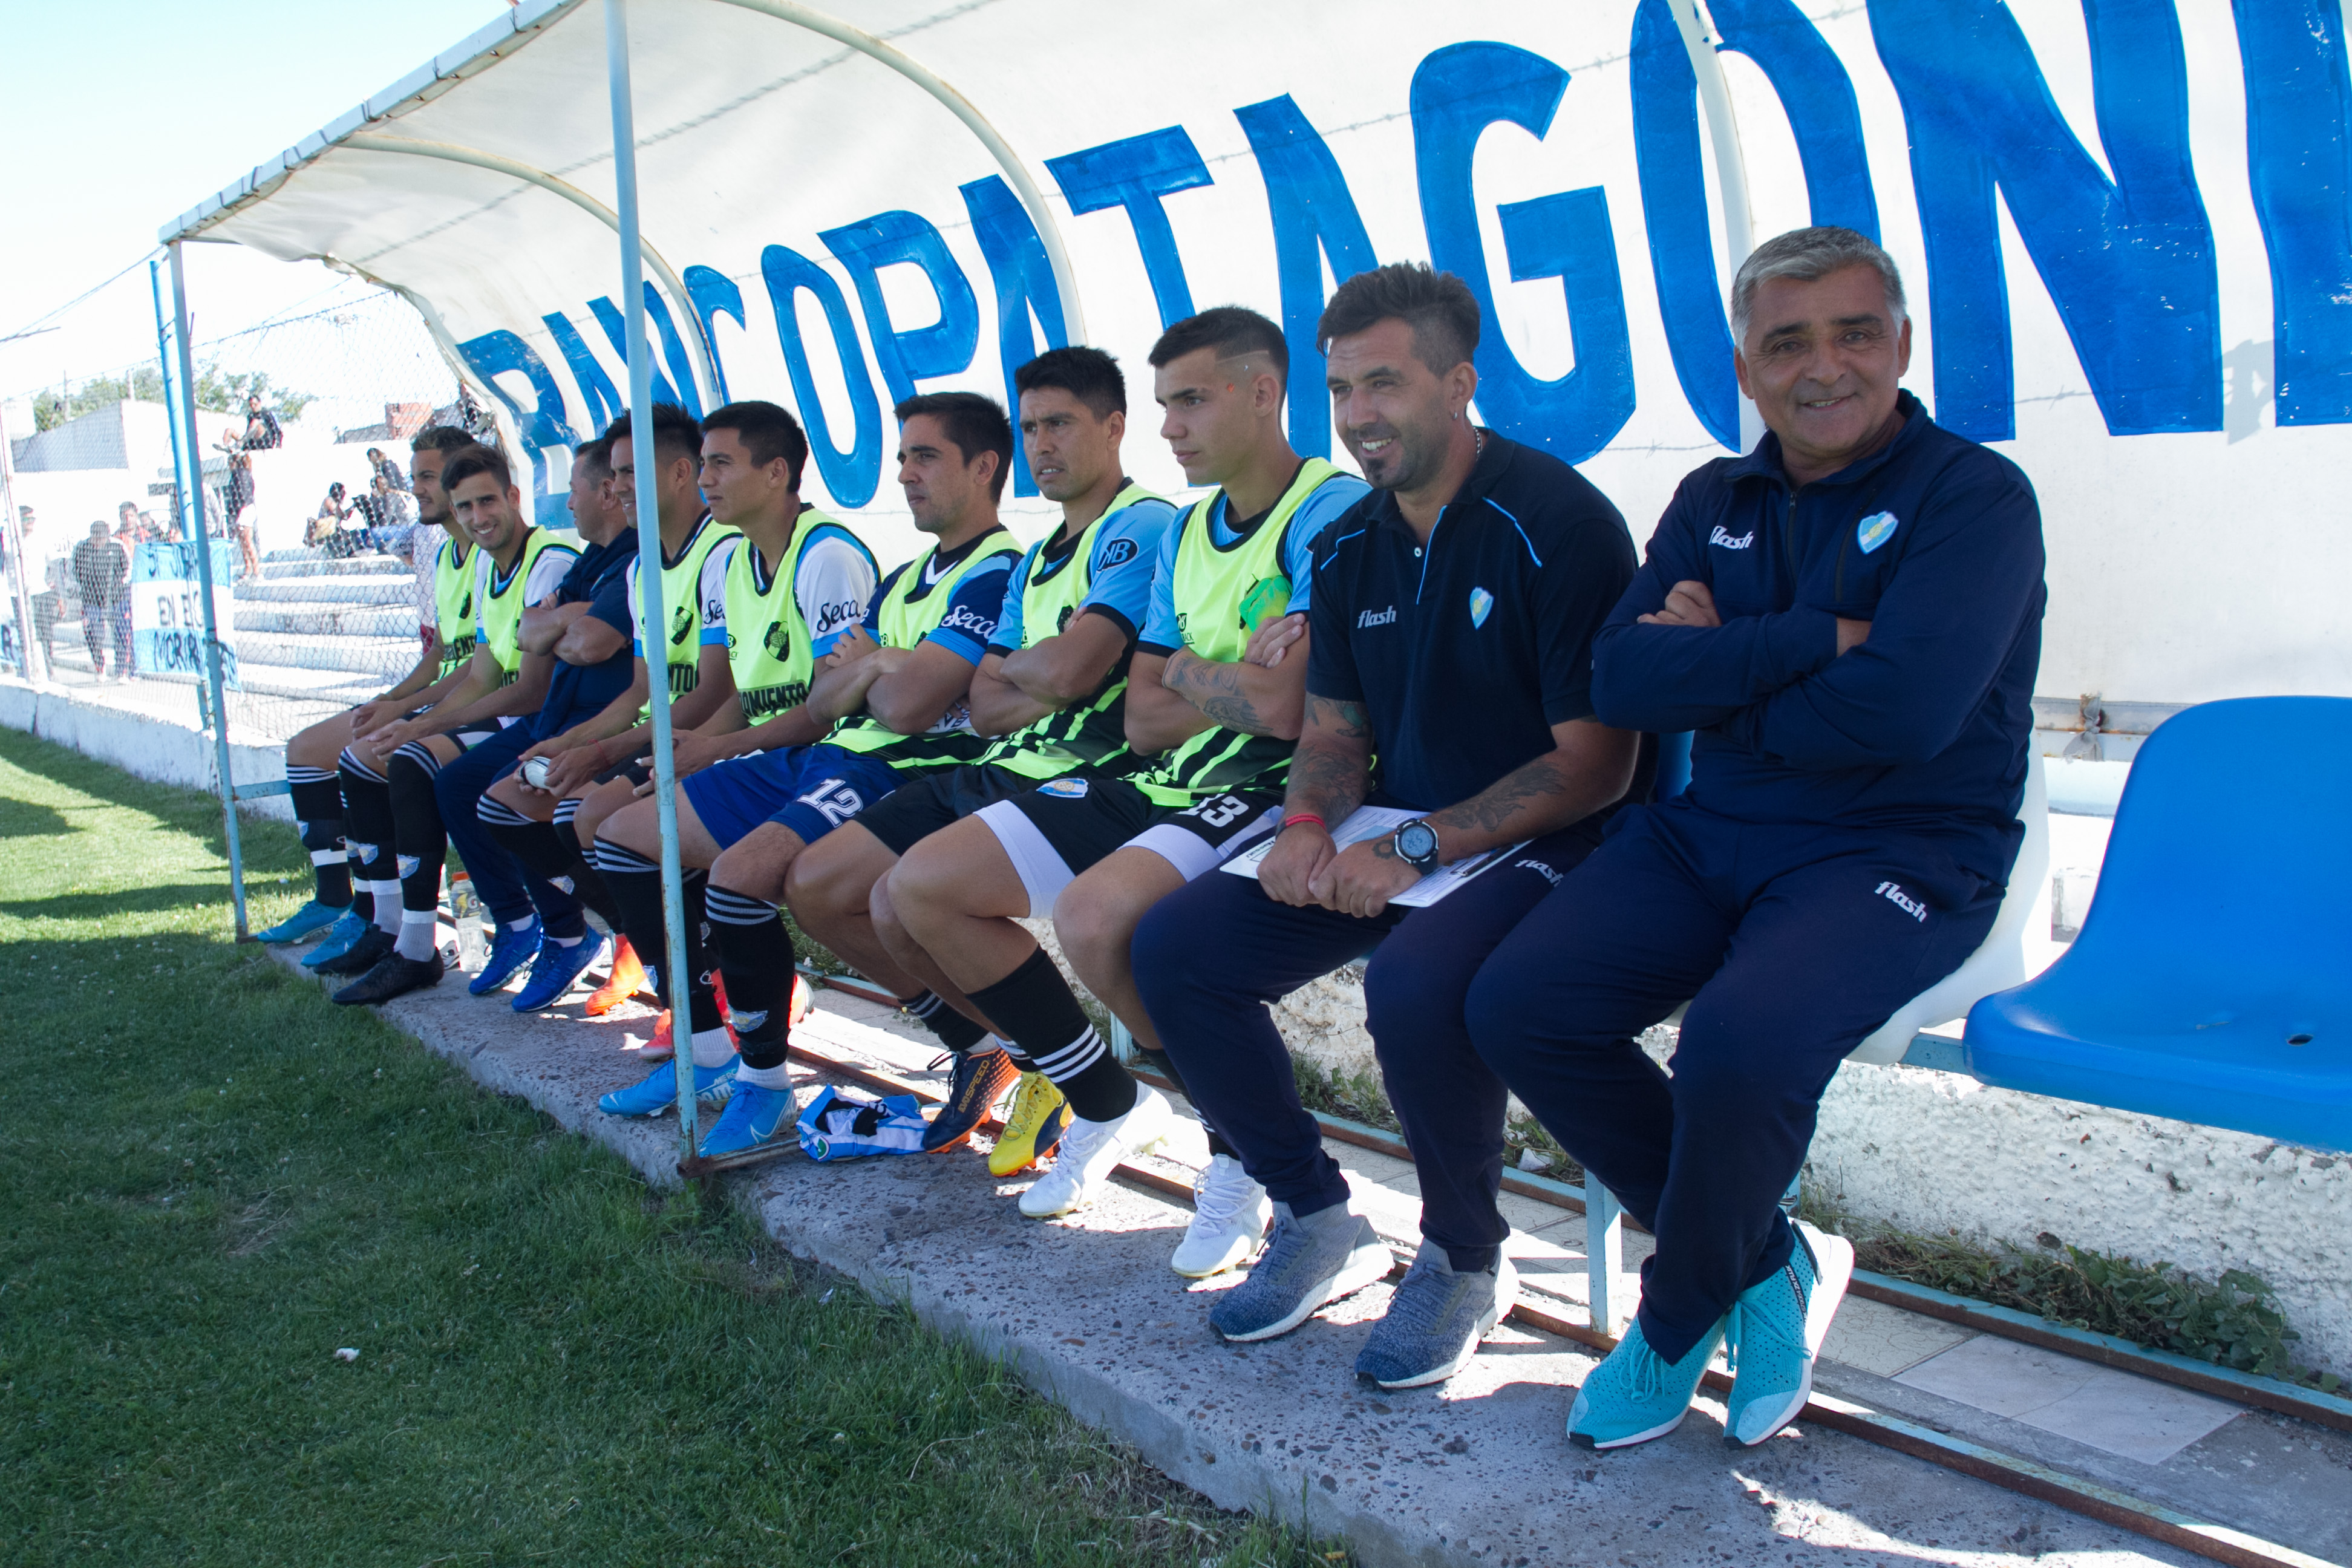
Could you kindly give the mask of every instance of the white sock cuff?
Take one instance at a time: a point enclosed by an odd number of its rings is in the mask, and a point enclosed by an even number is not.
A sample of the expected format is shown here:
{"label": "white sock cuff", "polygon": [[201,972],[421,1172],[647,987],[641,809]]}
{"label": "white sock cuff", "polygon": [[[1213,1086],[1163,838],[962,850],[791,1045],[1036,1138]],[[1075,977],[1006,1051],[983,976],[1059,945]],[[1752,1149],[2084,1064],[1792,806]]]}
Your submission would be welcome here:
{"label": "white sock cuff", "polygon": [[768,1068],[757,1068],[745,1064],[738,1068],[737,1078],[739,1083],[749,1084],[774,1090],[788,1090],[793,1087],[788,1063]]}
{"label": "white sock cuff", "polygon": [[690,1043],[693,1064],[698,1068],[714,1068],[721,1067],[735,1057],[737,1051],[724,1026],[712,1029],[696,1032]]}

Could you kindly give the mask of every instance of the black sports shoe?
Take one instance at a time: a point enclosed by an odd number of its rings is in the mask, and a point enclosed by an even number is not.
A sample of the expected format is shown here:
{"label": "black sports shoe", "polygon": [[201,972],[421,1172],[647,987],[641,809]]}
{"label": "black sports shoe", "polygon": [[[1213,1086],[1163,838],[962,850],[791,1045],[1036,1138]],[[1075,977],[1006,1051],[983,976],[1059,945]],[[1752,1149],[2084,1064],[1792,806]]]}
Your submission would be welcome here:
{"label": "black sports shoe", "polygon": [[394,952],[396,943],[393,936],[373,925],[342,955],[318,966],[312,973],[329,975],[358,976],[365,973],[383,959]]}
{"label": "black sports shoe", "polygon": [[386,1002],[397,996],[439,984],[445,968],[439,957],[425,961],[411,960],[394,952],[387,954],[357,980],[335,993],[331,1000],[339,1005],[373,1005]]}
{"label": "black sports shoe", "polygon": [[928,1126],[921,1143],[923,1152],[944,1152],[958,1146],[969,1138],[992,1108],[1020,1076],[1005,1050],[993,1047],[988,1051],[957,1053],[947,1100]]}

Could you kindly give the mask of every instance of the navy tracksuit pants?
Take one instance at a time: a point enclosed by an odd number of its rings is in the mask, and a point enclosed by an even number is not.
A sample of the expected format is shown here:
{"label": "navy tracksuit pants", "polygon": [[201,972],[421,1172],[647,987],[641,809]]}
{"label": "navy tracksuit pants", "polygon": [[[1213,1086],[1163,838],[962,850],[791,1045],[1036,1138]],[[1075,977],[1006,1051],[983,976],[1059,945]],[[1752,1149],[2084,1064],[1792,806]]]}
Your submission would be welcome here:
{"label": "navy tracksuit pants", "polygon": [[[1640,1326],[1656,1353],[1678,1361],[1738,1300],[1787,1261],[1794,1237],[1777,1203],[1803,1164],[1822,1095],[1843,1058],[1906,1003],[1956,969],[1985,939],[2002,897],[1930,840],[1807,826],[1758,826],[1715,816],[1684,799],[1621,812],[1601,846],[1498,945],[1467,997],[1468,1027],[1478,1052],[1563,1146],[1656,1236],[1656,1252],[1644,1267]],[[1633,1037],[1689,999],[1671,1078],[1645,1055]]]}
{"label": "navy tracksuit pants", "polygon": [[517,759],[536,742],[529,723],[519,723],[504,728],[442,767],[434,783],[436,800],[448,838],[459,855],[489,916],[500,927],[508,927],[538,910],[547,935],[570,938],[586,930],[582,906],[572,895],[541,878],[528,875],[493,838],[476,816],[479,799],[496,781],[514,770]]}
{"label": "navy tracksuit pants", "polygon": [[1132,949],[1137,984],[1150,1015],[1195,1106],[1271,1195],[1302,1216],[1346,1202],[1349,1193],[1340,1167],[1324,1151],[1319,1125],[1300,1105],[1287,1049],[1268,1006],[1308,982],[1370,954],[1365,980],[1368,1022],[1390,1100],[1415,1157],[1423,1204],[1422,1233],[1463,1270],[1488,1266],[1509,1230],[1497,1207],[1507,1090],[1475,1050],[1465,1019],[1465,1000],[1492,952],[1592,848],[1590,831],[1569,830],[1536,842],[1426,910],[1391,909],[1373,920],[1271,900],[1255,879],[1217,872],[1202,875],[1157,904],[1139,923]]}

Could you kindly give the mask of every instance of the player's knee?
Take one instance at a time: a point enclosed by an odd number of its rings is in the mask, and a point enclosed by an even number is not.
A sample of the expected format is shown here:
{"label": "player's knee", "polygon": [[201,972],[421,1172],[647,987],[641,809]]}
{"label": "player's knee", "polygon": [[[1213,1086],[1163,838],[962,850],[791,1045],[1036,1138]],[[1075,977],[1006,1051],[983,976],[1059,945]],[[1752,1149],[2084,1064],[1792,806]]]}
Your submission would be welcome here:
{"label": "player's knee", "polygon": [[614,812],[593,826],[593,834],[583,835],[615,844],[649,859],[660,857],[661,849],[657,804],[650,798],[633,802]]}
{"label": "player's knee", "polygon": [[1490,960],[1472,979],[1463,998],[1463,1021],[1475,1049],[1492,1069],[1508,1079],[1526,1058],[1532,1039],[1533,1001],[1528,979],[1512,966]]}
{"label": "player's knee", "polygon": [[1057,939],[1067,960],[1085,980],[1108,979],[1122,976],[1132,969],[1131,954],[1139,921],[1150,910],[1150,904],[1139,904],[1130,890],[1106,878],[1082,876],[1065,888],[1056,900],[1053,913]]}
{"label": "player's knee", "polygon": [[961,875],[955,858],[928,842],[917,846],[894,867],[887,877],[888,896],[898,913],[902,928],[919,937],[940,919],[962,913],[963,891],[970,879]]}
{"label": "player's knee", "polygon": [[1194,961],[1204,949],[1191,921],[1186,919],[1181,900],[1162,900],[1140,914],[1127,942],[1133,983],[1150,1007],[1156,997],[1165,995],[1196,969]]}
{"label": "player's knee", "polygon": [[1471,977],[1448,973],[1408,944],[1385,944],[1368,963],[1363,983],[1367,1010],[1367,1026],[1377,1045],[1384,1038],[1401,1042],[1439,1035],[1454,1037],[1461,1026]]}
{"label": "player's knee", "polygon": [[779,906],[788,903],[787,889],[800,841],[797,837],[764,826],[721,851],[709,869],[710,882]]}
{"label": "player's knee", "polygon": [[857,838],[871,844],[871,836],[853,832],[854,824],[832,831],[793,858],[785,878],[785,896],[799,919],[819,921],[851,913],[875,881],[875,872],[861,864]]}

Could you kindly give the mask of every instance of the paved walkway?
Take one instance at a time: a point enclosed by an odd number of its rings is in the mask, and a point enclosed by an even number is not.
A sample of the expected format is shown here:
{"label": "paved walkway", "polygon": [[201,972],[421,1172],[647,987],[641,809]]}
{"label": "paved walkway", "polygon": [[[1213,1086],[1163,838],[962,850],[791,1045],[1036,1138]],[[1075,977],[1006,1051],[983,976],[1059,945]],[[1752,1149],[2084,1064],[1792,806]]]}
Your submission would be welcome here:
{"label": "paved walkway", "polygon": [[[1591,1455],[1564,1441],[1564,1415],[1597,1354],[1574,1342],[1507,1324],[1466,1369],[1441,1388],[1391,1394],[1355,1382],[1351,1362],[1391,1289],[1378,1284],[1269,1344],[1228,1346],[1207,1330],[1203,1297],[1235,1279],[1185,1282],[1165,1266],[1188,1212],[1154,1193],[1118,1183],[1094,1206],[1055,1223],[1024,1220],[1012,1200],[1027,1181],[989,1178],[981,1141],[952,1154],[818,1165],[793,1157],[730,1178],[782,1244],[908,1303],[925,1322],[998,1353],[1083,1418],[1135,1444],[1154,1465],[1227,1507],[1270,1509],[1345,1534],[1366,1564],[2046,1563],[2200,1563],[2203,1559],[1864,1441],[1801,1425],[1759,1449],[1727,1449],[1713,1396],[1669,1439],[1617,1455]],[[1849,1298],[1819,1377],[1824,1392],[2333,1559],[2352,1556],[2352,1439]],[[466,993],[453,982],[387,1007],[387,1017],[496,1090],[515,1094],[617,1151],[653,1181],[676,1182],[676,1120],[623,1122],[594,1110],[595,1097],[643,1074],[626,1043],[649,1032],[649,1008],[585,1023],[576,1003],[530,1018]],[[828,990],[795,1037],[836,1056],[929,1084],[928,1036],[882,1006]],[[1532,1199],[1506,1195],[1513,1257],[1536,1300],[1563,1319],[1583,1321],[1582,1217]],[[1361,1213],[1404,1255],[1417,1243],[1414,1173],[1408,1163],[1335,1142]],[[1189,1122],[1151,1168],[1183,1180],[1206,1156],[1198,1125]],[[1646,1242],[1628,1237],[1629,1266]]]}

